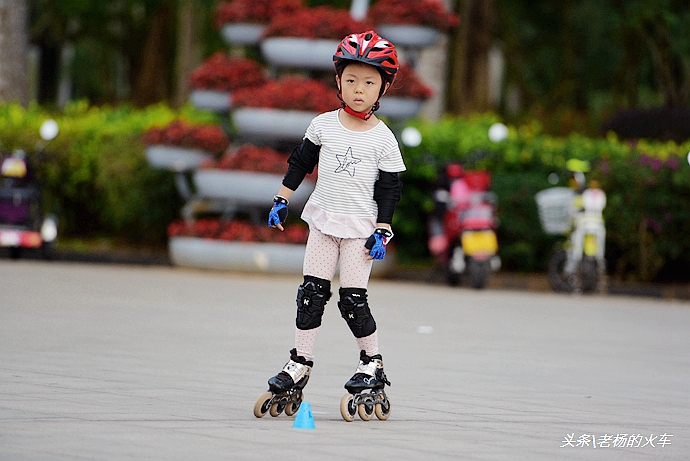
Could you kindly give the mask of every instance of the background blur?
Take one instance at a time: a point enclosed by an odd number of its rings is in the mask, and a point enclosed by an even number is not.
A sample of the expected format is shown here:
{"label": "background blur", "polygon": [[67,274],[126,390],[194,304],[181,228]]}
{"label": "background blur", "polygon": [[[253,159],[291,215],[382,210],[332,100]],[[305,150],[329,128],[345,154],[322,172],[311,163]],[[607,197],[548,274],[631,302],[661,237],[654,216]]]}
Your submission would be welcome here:
{"label": "background blur", "polygon": [[[394,224],[402,263],[427,264],[425,217],[431,210],[430,196],[439,162],[463,159],[479,149],[494,153],[481,166],[492,171],[501,220],[499,244],[505,270],[543,271],[553,240],[541,233],[532,195],[548,185],[547,174],[562,168],[564,159],[575,157],[593,161],[592,175],[608,194],[607,220],[609,272],[622,280],[690,281],[690,173],[686,157],[690,147],[690,11],[687,0],[448,0],[442,3],[461,19],[434,47],[417,55],[417,73],[436,90],[420,117],[409,122],[423,133],[423,144],[406,150],[405,196]],[[153,125],[163,125],[182,116],[196,123],[219,123],[217,116],[189,107],[190,75],[199,64],[219,50],[228,50],[214,22],[217,0],[11,0],[0,3],[0,139],[4,150],[33,147],[41,120],[56,117],[63,131],[52,146],[56,160],[41,167],[50,206],[61,218],[62,236],[80,238],[102,236],[126,243],[165,246],[167,225],[179,216],[181,204],[171,175],[145,167],[141,134]],[[486,139],[487,127],[499,120],[510,126],[508,141],[496,146]],[[304,5],[349,9],[351,1],[304,0]]]}

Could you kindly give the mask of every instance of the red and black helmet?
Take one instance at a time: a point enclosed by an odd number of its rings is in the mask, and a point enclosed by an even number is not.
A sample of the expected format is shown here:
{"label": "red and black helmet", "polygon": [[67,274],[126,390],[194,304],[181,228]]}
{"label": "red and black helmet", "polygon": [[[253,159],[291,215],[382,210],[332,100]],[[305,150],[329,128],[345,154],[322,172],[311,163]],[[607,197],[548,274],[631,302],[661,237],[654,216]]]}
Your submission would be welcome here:
{"label": "red and black helmet", "polygon": [[372,30],[361,33],[348,35],[340,43],[333,57],[335,69],[338,76],[342,72],[344,61],[353,61],[368,64],[378,68],[384,78],[384,82],[392,83],[394,80],[399,67],[397,53],[393,44],[387,40],[381,37]]}

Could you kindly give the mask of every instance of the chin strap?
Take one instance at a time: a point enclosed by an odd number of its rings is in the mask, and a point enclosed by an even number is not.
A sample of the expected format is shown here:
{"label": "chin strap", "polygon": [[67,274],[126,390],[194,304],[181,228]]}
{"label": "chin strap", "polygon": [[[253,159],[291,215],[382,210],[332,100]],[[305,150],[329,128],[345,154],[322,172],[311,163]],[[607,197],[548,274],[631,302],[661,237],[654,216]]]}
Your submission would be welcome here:
{"label": "chin strap", "polygon": [[342,107],[346,113],[361,119],[365,121],[369,119],[380,106],[380,102],[377,100],[372,107],[369,112],[365,113],[356,111],[354,110],[345,103],[339,91],[337,94],[337,96],[341,103]]}

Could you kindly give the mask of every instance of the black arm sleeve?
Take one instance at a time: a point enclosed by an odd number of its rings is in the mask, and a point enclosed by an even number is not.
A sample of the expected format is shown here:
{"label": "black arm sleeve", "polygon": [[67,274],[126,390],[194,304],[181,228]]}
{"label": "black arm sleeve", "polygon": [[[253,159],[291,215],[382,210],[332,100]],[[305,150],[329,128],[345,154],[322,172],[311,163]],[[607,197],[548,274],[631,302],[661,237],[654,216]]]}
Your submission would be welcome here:
{"label": "black arm sleeve", "polygon": [[283,179],[282,184],[292,190],[296,190],[304,179],[306,175],[312,173],[316,165],[318,164],[319,154],[321,146],[316,145],[306,138],[304,138],[301,144],[294,149],[287,161],[289,165],[288,170]]}
{"label": "black arm sleeve", "polygon": [[398,173],[385,172],[380,170],[379,177],[374,186],[374,198],[378,207],[378,213],[377,222],[386,223],[391,224],[396,204],[401,199],[402,183],[399,179]]}

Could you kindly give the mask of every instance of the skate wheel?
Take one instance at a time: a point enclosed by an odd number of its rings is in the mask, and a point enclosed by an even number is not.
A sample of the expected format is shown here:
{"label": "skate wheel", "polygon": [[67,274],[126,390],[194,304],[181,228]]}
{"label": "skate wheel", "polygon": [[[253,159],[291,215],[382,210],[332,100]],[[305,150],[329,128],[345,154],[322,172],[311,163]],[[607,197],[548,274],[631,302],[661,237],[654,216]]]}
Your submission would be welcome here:
{"label": "skate wheel", "polygon": [[368,421],[372,419],[374,414],[374,403],[368,400],[358,405],[358,413],[360,417],[363,421]]}
{"label": "skate wheel", "polygon": [[391,407],[390,402],[387,397],[382,403],[377,403],[375,406],[375,413],[376,417],[380,420],[387,420],[390,415]]}
{"label": "skate wheel", "polygon": [[285,414],[288,416],[292,416],[297,413],[298,410],[301,404],[301,400],[297,402],[289,402],[285,408]]}
{"label": "skate wheel", "polygon": [[276,403],[275,403],[270,406],[269,413],[272,417],[276,417],[280,415],[285,409],[286,408],[286,404],[282,402],[278,402]]}
{"label": "skate wheel", "polygon": [[254,408],[254,415],[258,418],[263,417],[269,410],[270,406],[270,402],[273,396],[272,392],[264,392],[259,398],[256,402]]}
{"label": "skate wheel", "polygon": [[345,394],[341,400],[340,408],[341,414],[344,420],[348,422],[352,422],[355,418],[357,412],[357,408],[354,404],[353,395],[351,394]]}

